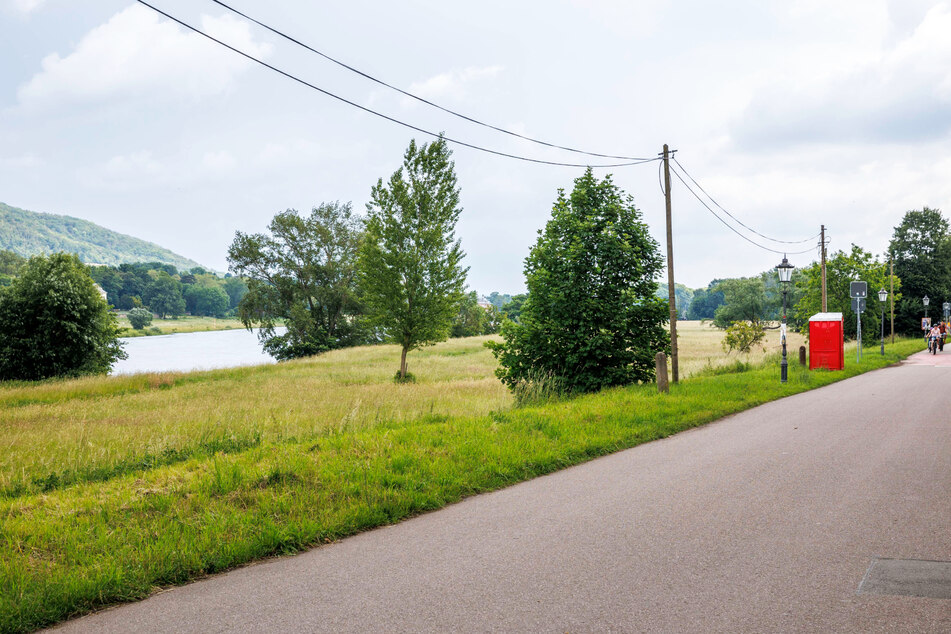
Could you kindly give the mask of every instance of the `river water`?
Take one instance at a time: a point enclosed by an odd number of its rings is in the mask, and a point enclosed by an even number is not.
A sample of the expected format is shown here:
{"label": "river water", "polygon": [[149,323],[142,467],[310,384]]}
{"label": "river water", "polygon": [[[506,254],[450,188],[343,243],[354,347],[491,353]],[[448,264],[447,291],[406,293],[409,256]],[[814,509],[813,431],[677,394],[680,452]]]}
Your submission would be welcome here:
{"label": "river water", "polygon": [[[273,358],[264,353],[257,338],[257,329],[253,332],[243,329],[128,338],[121,338],[129,358],[116,362],[110,374],[126,374],[142,372],[188,371],[275,363]],[[280,327],[279,332],[285,331]]]}

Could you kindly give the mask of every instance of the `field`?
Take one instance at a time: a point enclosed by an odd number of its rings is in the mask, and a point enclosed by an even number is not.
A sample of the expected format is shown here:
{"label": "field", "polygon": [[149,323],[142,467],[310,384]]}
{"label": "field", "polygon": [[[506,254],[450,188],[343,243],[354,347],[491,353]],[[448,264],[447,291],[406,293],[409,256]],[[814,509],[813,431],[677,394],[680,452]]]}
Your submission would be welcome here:
{"label": "field", "polygon": [[150,374],[0,386],[0,513],[4,518],[0,554],[0,631],[30,630],[115,602],[138,599],[165,585],[176,584],[266,556],[289,553],[449,504],[465,496],[494,489],[663,436],[784,396],[885,365],[923,347],[919,340],[897,342],[884,357],[868,353],[860,366],[850,358],[845,373],[808,372],[791,363],[789,384],[779,385],[776,355],[753,357],[770,365],[744,372],[714,369],[724,355],[716,349],[717,332],[685,323],[681,330],[682,366],[693,377],[673,387],[670,395],[658,395],[652,384],[611,390],[596,395],[513,408],[511,395],[493,378],[494,359],[483,346],[484,337],[456,340],[411,353],[409,362],[416,384],[394,385],[400,350],[394,346],[356,348],[278,365],[185,374]]}
{"label": "field", "polygon": [[231,318],[227,319],[220,319],[212,317],[201,317],[185,316],[174,319],[165,319],[153,318],[151,325],[142,330],[134,330],[123,312],[118,317],[118,326],[125,329],[119,336],[126,337],[133,337],[219,330],[239,329],[244,327],[240,320]]}

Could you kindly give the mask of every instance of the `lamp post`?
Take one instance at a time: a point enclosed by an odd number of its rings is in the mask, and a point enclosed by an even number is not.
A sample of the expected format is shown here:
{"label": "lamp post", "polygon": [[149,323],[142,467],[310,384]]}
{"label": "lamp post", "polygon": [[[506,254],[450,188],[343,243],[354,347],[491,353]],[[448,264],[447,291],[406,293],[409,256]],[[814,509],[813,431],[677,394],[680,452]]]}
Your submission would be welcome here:
{"label": "lamp post", "polygon": [[884,308],[888,295],[888,293],[883,287],[878,293],[881,305],[881,346],[880,351],[882,356],[884,356]]}
{"label": "lamp post", "polygon": [[789,263],[784,253],[784,259],[776,268],[783,290],[783,301],[781,331],[782,352],[781,367],[781,383],[786,383],[788,370],[786,336],[786,303],[788,284],[791,279],[792,271],[795,267]]}
{"label": "lamp post", "polygon": [[923,301],[924,308],[925,312],[925,317],[927,320],[928,316],[928,308],[930,301],[929,297],[928,296],[924,296],[922,301]]}

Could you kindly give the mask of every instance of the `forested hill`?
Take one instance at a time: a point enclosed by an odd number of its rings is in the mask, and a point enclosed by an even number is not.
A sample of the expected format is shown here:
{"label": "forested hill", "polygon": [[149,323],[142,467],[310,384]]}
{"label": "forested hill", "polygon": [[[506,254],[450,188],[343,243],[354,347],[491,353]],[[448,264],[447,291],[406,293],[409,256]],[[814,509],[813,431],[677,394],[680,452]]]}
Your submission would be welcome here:
{"label": "forested hill", "polygon": [[28,211],[0,203],[0,250],[9,250],[26,257],[39,254],[63,251],[77,254],[84,263],[95,264],[116,265],[128,262],[158,262],[170,264],[181,270],[188,270],[200,264],[150,242],[109,230],[91,222],[73,217]]}

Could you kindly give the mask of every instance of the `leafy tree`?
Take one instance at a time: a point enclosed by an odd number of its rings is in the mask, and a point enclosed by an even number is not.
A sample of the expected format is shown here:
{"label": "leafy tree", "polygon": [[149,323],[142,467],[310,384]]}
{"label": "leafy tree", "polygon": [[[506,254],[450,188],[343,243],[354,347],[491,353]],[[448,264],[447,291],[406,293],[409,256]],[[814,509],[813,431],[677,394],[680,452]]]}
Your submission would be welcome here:
{"label": "leafy tree", "polygon": [[654,379],[655,353],[669,348],[669,335],[665,327],[669,314],[668,302],[656,297],[657,284],[654,280],[664,265],[659,249],[632,200],[612,183],[610,176],[599,182],[590,169],[575,181],[570,197],[560,189],[550,219],[526,260],[525,273],[529,296],[521,310],[519,322],[506,321],[502,327],[503,343],[487,343],[501,363],[495,374],[514,391],[543,375],[560,392],[591,392],[610,386]]}
{"label": "leafy tree", "polygon": [[501,311],[504,317],[513,321],[518,322],[520,318],[521,311],[525,302],[528,298],[528,293],[514,295],[509,302],[505,303]]}
{"label": "leafy tree", "polygon": [[724,351],[729,352],[736,351],[742,353],[750,353],[753,347],[761,342],[765,336],[765,331],[761,323],[748,321],[737,321],[728,326],[726,329],[724,338],[721,343]]}
{"label": "leafy tree", "polygon": [[229,305],[231,309],[235,309],[248,291],[248,287],[245,281],[240,277],[235,277],[230,275],[226,278],[222,286],[223,289],[227,294],[229,298]]}
{"label": "leafy tree", "polygon": [[715,310],[713,324],[720,328],[726,328],[731,324],[738,321],[745,321],[757,323],[766,319],[768,311],[768,304],[765,289],[765,283],[763,277],[753,277],[749,278],[738,278],[722,280],[716,287],[716,291],[722,293],[724,298],[724,303]]}
{"label": "leafy tree", "polygon": [[687,319],[692,320],[696,320],[713,319],[716,311],[725,301],[723,293],[716,288],[721,280],[713,280],[706,289],[698,289],[694,290],[694,295],[687,313]]}
{"label": "leafy tree", "polygon": [[[843,312],[845,337],[855,340],[857,333],[857,319],[851,308],[850,285],[851,281],[866,281],[868,286],[867,308],[862,317],[863,341],[871,343],[880,337],[881,309],[877,293],[882,288],[889,289],[887,262],[883,262],[859,246],[852,245],[850,252],[840,250],[827,257],[827,308],[829,312]],[[801,295],[794,309],[799,318],[795,329],[804,333],[808,332],[808,317],[821,311],[821,264],[813,263],[808,267],[802,270],[796,284]],[[895,277],[896,307],[899,303],[902,281]],[[885,316],[888,320],[888,308],[886,304]]]}
{"label": "leafy tree", "polygon": [[459,190],[450,151],[445,140],[441,139],[418,147],[412,140],[405,153],[402,165],[385,184],[381,178],[372,190],[366,237],[360,255],[361,286],[373,323],[402,347],[399,380],[406,380],[406,355],[411,350],[445,340],[462,297],[467,270],[460,264],[464,254],[454,232],[461,210],[459,206]]}
{"label": "leafy tree", "polygon": [[182,292],[182,284],[170,276],[167,271],[161,270],[146,290],[144,300],[151,310],[163,319],[167,316],[175,317],[184,315],[186,307]]}
{"label": "leafy tree", "polygon": [[229,309],[230,303],[227,293],[220,286],[203,286],[195,284],[188,287],[185,292],[186,305],[190,304],[192,315],[223,317]]}
{"label": "leafy tree", "polygon": [[508,303],[512,300],[512,296],[508,294],[501,294],[497,291],[493,291],[487,298],[488,302],[500,310]]}
{"label": "leafy tree", "polygon": [[[227,255],[231,271],[247,280],[247,290],[238,306],[238,315],[246,326],[260,325],[259,337],[265,350],[278,360],[314,355],[333,349],[365,343],[368,337],[360,318],[362,310],[356,296],[356,255],[363,233],[363,222],[352,213],[351,205],[334,202],[314,207],[309,216],[301,216],[295,209],[277,213],[268,226],[268,234],[245,234],[238,231]],[[287,327],[286,333],[277,335],[276,328],[282,319]]]}
{"label": "leafy tree", "polygon": [[153,315],[151,311],[147,309],[139,307],[136,307],[129,311],[127,317],[131,325],[134,329],[141,330],[148,326],[152,323]]}
{"label": "leafy tree", "polygon": [[939,210],[925,207],[921,210],[908,211],[895,229],[888,249],[894,259],[894,274],[902,280],[903,296],[900,302],[896,302],[895,331],[905,334],[920,334],[920,320],[925,314],[922,298],[927,295],[932,300],[928,311],[931,317],[941,316],[941,304],[945,301],[951,301],[951,240],[948,221]]}
{"label": "leafy tree", "polygon": [[485,334],[486,325],[488,320],[488,312],[478,304],[477,292],[473,291],[463,296],[458,312],[453,319],[450,333],[450,337],[467,337]]}
{"label": "leafy tree", "polygon": [[23,257],[12,251],[0,250],[0,287],[5,286],[10,286],[22,267],[26,264],[27,260]]}
{"label": "leafy tree", "polygon": [[[693,300],[694,292],[683,284],[675,284],[675,302],[678,319],[686,319],[691,304]],[[656,295],[660,298],[669,302],[669,297],[668,284],[664,283],[659,283]]]}
{"label": "leafy tree", "polygon": [[0,291],[0,380],[38,380],[52,377],[107,373],[115,361],[126,357],[117,338],[118,329],[116,319],[96,289],[87,269],[74,254],[57,253],[49,256],[36,256],[30,259],[11,286]]}

